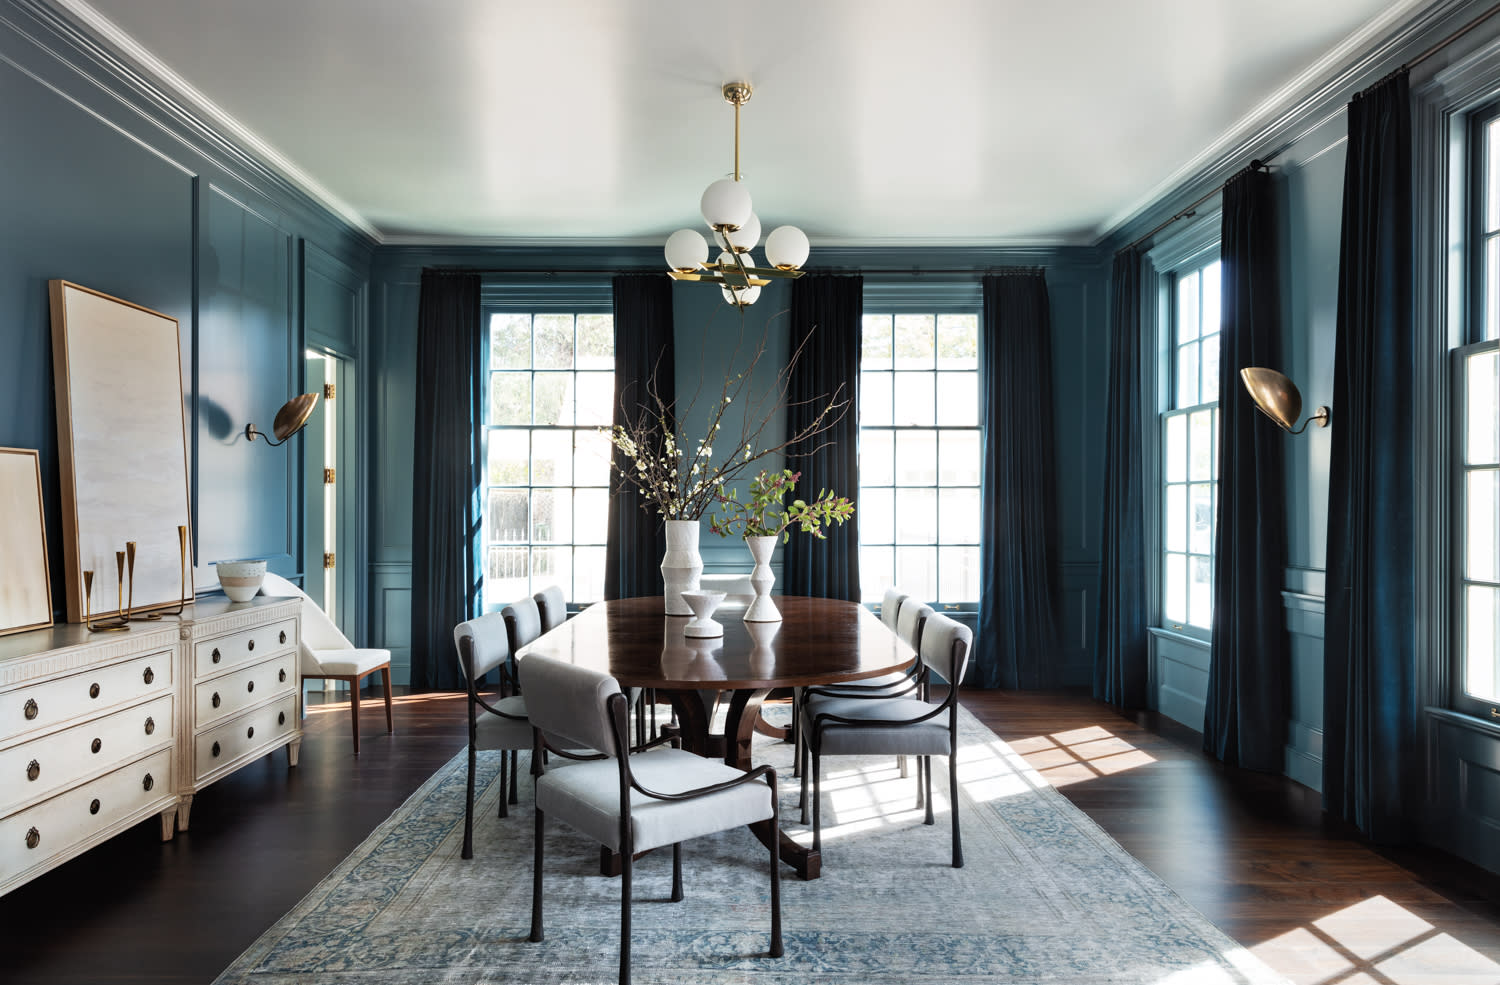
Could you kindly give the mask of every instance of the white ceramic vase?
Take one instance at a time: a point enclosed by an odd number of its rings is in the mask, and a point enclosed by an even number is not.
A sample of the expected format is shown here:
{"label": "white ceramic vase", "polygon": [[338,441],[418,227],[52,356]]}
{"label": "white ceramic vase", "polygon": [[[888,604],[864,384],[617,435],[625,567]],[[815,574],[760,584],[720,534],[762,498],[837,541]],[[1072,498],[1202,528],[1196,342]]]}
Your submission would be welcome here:
{"label": "white ceramic vase", "polygon": [[698,591],[703,564],[699,551],[700,522],[696,520],[665,520],[666,551],[660,566],[664,582],[665,614],[687,616],[694,614],[681,596],[682,591]]}
{"label": "white ceramic vase", "polygon": [[743,618],[747,622],[781,622],[782,616],[769,595],[776,578],[769,564],[779,538],[775,535],[746,537],[745,541],[755,562],[750,578],[755,595]]}

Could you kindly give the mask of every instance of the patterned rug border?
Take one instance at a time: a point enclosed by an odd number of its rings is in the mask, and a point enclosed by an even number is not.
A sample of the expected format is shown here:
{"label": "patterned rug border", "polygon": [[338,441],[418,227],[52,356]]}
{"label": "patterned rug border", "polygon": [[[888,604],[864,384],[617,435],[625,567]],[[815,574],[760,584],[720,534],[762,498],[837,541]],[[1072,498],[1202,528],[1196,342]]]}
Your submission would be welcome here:
{"label": "patterned rug border", "polygon": [[[1042,802],[1048,813],[1065,820],[1071,828],[1132,877],[1170,917],[1168,926],[1183,926],[1197,935],[1218,967],[1182,969],[1187,978],[1174,974],[1155,979],[1151,985],[1197,985],[1201,982],[1265,985],[1286,982],[1228,936],[1030,766],[1024,758],[964,708],[960,707],[960,732],[965,745],[975,741],[987,744]],[[462,749],[437,769],[296,904],[253,942],[214,981],[214,985],[257,980],[273,983],[319,980],[316,972],[288,977],[269,973],[262,978],[254,973],[307,917],[323,905],[343,882],[400,830],[408,855],[410,871],[402,877],[408,881],[433,855],[452,832],[452,826],[426,843],[414,842],[402,826],[447,782],[463,786],[467,749]],[[486,817],[479,803],[496,779],[492,760],[487,771],[483,753],[476,782],[476,824]],[[799,982],[846,981],[846,975],[823,975],[809,968],[799,968],[786,979]],[[752,953],[763,947],[763,931],[745,932],[743,943],[730,943],[729,952]],[[994,934],[987,942],[1011,955],[1029,936]],[[433,977],[418,975],[403,982],[455,981],[456,968]],[[637,948],[650,947],[650,929],[638,927],[633,939]],[[941,981],[942,971],[935,978],[914,969],[902,981]],[[787,927],[788,957],[796,955],[796,928]],[[737,970],[771,971],[758,959]],[[549,940],[569,935],[569,928],[549,928]],[[596,968],[578,981],[592,984],[601,975]],[[754,980],[775,983],[780,976],[762,973]],[[524,824],[529,856],[530,822],[512,815]],[[478,968],[469,981],[489,981]],[[782,781],[783,794],[798,782],[786,778]],[[935,793],[945,786],[941,769],[935,783]],[[1136,943],[1149,945],[1152,934],[1141,934]],[[529,799],[524,795],[518,811],[528,812]],[[1016,985],[1027,985],[1032,979],[1009,978]],[[1053,982],[1057,979],[1037,974],[1036,982]],[[969,801],[967,781],[961,781],[961,792]],[[637,983],[656,979],[637,973]],[[784,880],[797,878],[783,867]],[[973,801],[972,806],[989,806],[988,802]],[[939,818],[938,827],[945,830],[946,822]],[[462,826],[461,808],[455,823]],[[820,940],[831,936],[821,931]]]}

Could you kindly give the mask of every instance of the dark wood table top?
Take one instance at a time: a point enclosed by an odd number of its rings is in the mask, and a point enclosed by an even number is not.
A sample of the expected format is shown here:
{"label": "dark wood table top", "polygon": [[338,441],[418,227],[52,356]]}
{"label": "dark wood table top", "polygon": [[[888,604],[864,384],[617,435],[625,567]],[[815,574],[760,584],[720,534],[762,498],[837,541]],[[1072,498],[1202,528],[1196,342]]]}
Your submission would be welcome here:
{"label": "dark wood table top", "polygon": [[784,618],[781,623],[744,623],[743,616],[749,596],[729,596],[713,616],[724,628],[723,638],[689,639],[682,633],[690,617],[665,615],[663,599],[658,596],[598,602],[519,651],[518,656],[542,654],[608,672],[624,687],[651,687],[672,690],[701,689],[759,689],[827,684],[870,677],[910,667],[916,652],[862,605],[838,600],[783,596],[774,599]]}

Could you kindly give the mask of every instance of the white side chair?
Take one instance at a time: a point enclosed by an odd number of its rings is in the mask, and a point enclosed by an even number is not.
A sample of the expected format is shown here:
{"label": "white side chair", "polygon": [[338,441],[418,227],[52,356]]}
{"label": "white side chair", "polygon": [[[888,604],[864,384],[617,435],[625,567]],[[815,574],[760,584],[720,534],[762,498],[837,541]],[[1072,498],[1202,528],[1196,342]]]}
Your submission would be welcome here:
{"label": "white side chair", "polygon": [[[524,697],[517,694],[506,623],[501,613],[490,613],[459,624],[454,630],[454,639],[468,694],[468,720],[469,742],[465,824],[462,857],[469,860],[473,853],[473,809],[478,750],[501,750],[498,818],[508,817],[508,802],[515,787],[517,751],[532,748],[532,732]],[[499,696],[481,694],[477,688],[490,671],[497,671],[500,678]]]}
{"label": "white side chair", "polygon": [[314,679],[345,681],[350,687],[353,752],[357,756],[360,750],[359,716],[361,681],[377,671],[381,673],[388,734],[393,732],[391,696],[390,650],[357,648],[300,588],[284,578],[267,573],[260,592],[271,597],[299,597],[303,600],[299,646],[300,673],[303,680]]}
{"label": "white side chair", "polygon": [[547,632],[561,625],[567,619],[566,604],[562,588],[554,585],[534,594],[533,598],[538,606],[542,632]]}
{"label": "white side chair", "polygon": [[[764,764],[747,772],[673,747],[633,753],[629,745],[626,697],[610,675],[536,654],[519,660],[519,673],[536,736],[532,764],[536,794],[531,942],[543,941],[543,870],[546,816],[555,816],[593,840],[619,853],[621,864],[620,984],[630,985],[632,863],[635,854],[670,844],[673,849],[672,902],[682,901],[682,841],[765,820],[771,820],[770,855],[771,957],[782,957],[776,772]],[[580,757],[547,743],[553,742],[598,752],[564,769],[547,771],[543,754],[545,748],[569,760]]]}

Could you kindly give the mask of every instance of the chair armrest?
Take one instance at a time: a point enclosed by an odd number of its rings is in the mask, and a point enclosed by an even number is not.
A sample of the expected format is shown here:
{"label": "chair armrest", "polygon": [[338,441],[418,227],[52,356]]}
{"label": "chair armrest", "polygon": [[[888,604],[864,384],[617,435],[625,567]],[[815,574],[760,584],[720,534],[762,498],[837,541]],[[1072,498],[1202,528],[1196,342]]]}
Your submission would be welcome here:
{"label": "chair armrest", "polygon": [[527,721],[526,716],[513,715],[499,710],[487,703],[477,690],[471,693],[471,700],[476,703],[490,713],[498,717],[513,721]]}
{"label": "chair armrest", "polygon": [[[802,702],[805,706],[812,696],[818,695],[839,698],[878,699],[903,696],[919,689],[919,680],[909,677],[905,682],[862,688],[870,693],[858,693],[861,689],[858,681],[842,685],[805,687],[802,692]],[[887,690],[887,688],[899,688],[899,690]]]}
{"label": "chair armrest", "polygon": [[671,794],[653,791],[641,785],[631,773],[630,780],[631,788],[651,798],[666,801],[683,801],[697,798],[737,787],[765,776],[769,776],[768,783],[774,791],[776,781],[774,768],[767,765],[762,765],[754,768],[741,776],[721,783]]}
{"label": "chair armrest", "polygon": [[815,732],[820,731],[827,724],[836,724],[854,728],[899,727],[915,725],[932,720],[948,710],[948,702],[933,706],[933,710],[917,718],[893,720],[865,719],[851,719],[826,713],[815,716],[813,726]]}

